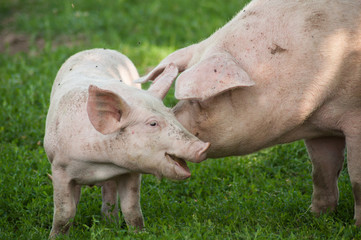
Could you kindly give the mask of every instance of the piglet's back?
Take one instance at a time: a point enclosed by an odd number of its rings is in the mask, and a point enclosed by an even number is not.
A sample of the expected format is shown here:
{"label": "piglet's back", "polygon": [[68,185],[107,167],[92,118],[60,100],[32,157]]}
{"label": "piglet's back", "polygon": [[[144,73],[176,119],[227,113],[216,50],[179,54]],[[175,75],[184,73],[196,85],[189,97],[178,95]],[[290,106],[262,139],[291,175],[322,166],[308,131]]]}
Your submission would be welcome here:
{"label": "piglet's back", "polygon": [[[130,86],[141,88],[139,84],[132,83],[136,79],[140,77],[135,67],[128,57],[116,51],[108,49],[93,49],[80,52],[70,57],[62,66],[58,72],[53,85],[51,95],[51,101],[56,91],[57,92],[62,91],[67,91],[59,89],[72,88],[79,86],[84,87],[84,83],[93,81],[95,79],[106,82],[111,81],[121,81]],[[101,79],[98,78],[102,75]],[[80,79],[79,76],[83,76]]]}

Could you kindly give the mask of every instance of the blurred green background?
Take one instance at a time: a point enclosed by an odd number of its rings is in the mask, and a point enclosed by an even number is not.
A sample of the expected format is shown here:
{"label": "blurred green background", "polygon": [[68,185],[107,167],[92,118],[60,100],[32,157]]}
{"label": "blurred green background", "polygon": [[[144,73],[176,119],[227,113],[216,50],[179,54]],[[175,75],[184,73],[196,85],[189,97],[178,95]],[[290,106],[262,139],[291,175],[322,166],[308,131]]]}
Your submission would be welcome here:
{"label": "blurred green background", "polygon": [[[51,227],[53,210],[51,182],[47,176],[51,169],[42,145],[46,117],[52,83],[61,64],[69,57],[79,51],[94,48],[112,48],[129,56],[142,76],[171,52],[206,38],[232,18],[248,2],[237,0],[222,1],[218,0],[178,1],[102,0],[56,1],[34,0],[0,0],[0,191],[0,239],[46,239]],[[175,182],[164,179],[160,181],[149,175],[143,176],[141,202],[145,219],[146,230],[139,233],[130,232],[123,222],[108,224],[102,220],[100,213],[101,197],[99,187],[83,188],[82,196],[73,225],[68,236],[63,236],[59,239],[353,239],[361,239],[360,230],[353,226],[353,200],[346,168],[340,178],[340,204],[337,212],[314,218],[309,209],[312,191],[311,168],[303,142],[296,143],[270,148],[247,156],[208,160],[200,164],[189,164],[192,174],[190,180]],[[172,89],[165,100],[166,106],[173,106],[175,102]]]}

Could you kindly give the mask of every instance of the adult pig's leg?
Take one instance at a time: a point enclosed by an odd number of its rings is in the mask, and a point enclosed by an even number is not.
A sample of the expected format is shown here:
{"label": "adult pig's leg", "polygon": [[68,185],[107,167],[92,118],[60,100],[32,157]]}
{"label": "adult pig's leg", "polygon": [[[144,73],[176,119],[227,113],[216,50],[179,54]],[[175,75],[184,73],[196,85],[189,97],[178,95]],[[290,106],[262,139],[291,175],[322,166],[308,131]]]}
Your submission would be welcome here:
{"label": "adult pig's leg", "polygon": [[324,138],[309,139],[305,141],[307,149],[313,165],[312,175],[313,181],[313,194],[312,198],[311,211],[317,214],[319,214],[328,210],[334,211],[337,207],[339,196],[337,181],[343,165],[344,159],[345,139],[342,137],[322,137]]}

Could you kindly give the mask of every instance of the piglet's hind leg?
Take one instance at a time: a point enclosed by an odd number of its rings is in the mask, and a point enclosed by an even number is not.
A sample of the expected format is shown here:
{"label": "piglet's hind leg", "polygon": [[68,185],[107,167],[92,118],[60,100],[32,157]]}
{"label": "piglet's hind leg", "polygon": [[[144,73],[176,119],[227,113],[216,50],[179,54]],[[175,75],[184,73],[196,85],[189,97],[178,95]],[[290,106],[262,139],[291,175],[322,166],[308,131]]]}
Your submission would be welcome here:
{"label": "piglet's hind leg", "polygon": [[70,225],[70,220],[75,217],[76,210],[76,206],[79,200],[80,196],[81,186],[77,185],[70,179],[62,168],[56,168],[52,165],[52,176],[54,195],[54,209],[53,222],[52,229],[50,234],[50,238],[54,238],[57,234],[65,234],[68,232]]}

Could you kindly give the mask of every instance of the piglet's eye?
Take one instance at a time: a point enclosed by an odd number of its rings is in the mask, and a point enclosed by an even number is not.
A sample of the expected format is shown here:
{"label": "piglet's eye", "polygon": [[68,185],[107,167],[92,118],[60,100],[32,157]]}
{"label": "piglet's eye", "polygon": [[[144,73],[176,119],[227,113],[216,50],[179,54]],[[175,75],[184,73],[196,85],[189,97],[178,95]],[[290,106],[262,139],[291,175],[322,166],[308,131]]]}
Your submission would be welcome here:
{"label": "piglet's eye", "polygon": [[158,126],[158,122],[156,121],[152,121],[148,124],[153,127]]}

